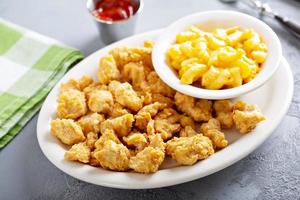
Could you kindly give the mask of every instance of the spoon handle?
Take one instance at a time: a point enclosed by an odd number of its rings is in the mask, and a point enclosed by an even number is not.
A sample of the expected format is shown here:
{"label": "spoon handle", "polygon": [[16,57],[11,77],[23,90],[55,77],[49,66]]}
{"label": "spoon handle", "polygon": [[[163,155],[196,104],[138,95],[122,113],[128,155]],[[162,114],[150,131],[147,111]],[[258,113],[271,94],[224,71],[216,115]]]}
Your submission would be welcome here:
{"label": "spoon handle", "polygon": [[274,17],[277,21],[281,23],[282,25],[288,29],[288,31],[289,31],[297,37],[300,38],[300,24],[293,21],[292,21],[286,17],[283,17],[277,14],[275,14]]}

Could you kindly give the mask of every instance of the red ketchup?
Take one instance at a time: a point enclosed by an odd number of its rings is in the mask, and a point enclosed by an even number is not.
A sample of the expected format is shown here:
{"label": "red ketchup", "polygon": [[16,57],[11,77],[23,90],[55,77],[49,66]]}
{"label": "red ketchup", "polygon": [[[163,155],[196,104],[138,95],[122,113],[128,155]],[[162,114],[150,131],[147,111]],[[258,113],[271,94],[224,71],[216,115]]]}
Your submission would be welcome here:
{"label": "red ketchup", "polygon": [[134,15],[138,9],[138,4],[134,2],[136,1],[128,0],[102,0],[97,3],[96,6],[95,10],[93,11],[93,15],[99,19],[105,21],[117,21],[127,19]]}

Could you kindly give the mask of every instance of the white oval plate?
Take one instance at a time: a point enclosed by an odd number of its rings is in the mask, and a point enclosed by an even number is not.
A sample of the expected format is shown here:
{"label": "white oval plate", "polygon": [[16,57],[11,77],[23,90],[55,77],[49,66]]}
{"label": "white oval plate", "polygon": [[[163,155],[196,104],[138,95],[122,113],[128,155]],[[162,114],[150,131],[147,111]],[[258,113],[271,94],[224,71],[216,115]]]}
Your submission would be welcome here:
{"label": "white oval plate", "polygon": [[159,171],[153,174],[147,175],[130,172],[115,172],[102,169],[79,163],[64,160],[64,154],[68,147],[63,145],[55,138],[50,133],[50,121],[56,117],[56,101],[59,91],[59,85],[63,82],[65,82],[71,78],[78,78],[85,74],[89,74],[96,78],[95,76],[98,66],[98,61],[100,57],[104,55],[111,49],[117,46],[129,45],[131,46],[142,45],[144,40],[149,39],[155,40],[160,32],[158,31],[153,31],[125,39],[108,46],[94,53],[79,63],[66,74],[57,84],[49,94],[42,107],[39,116],[37,126],[37,136],[40,147],[47,158],[57,167],[66,173],[74,177],[87,182],[103,186],[128,189],[137,189],[154,188],[173,185],[197,179],[216,172],[229,166],[246,156],[260,145],[272,133],[286,113],[291,101],[293,90],[293,77],[289,65],[283,57],[279,68],[272,78],[262,87],[240,98],[249,102],[258,104],[262,111],[267,116],[267,120],[258,125],[254,131],[248,134],[243,136],[237,133],[233,130],[227,131],[226,136],[231,144],[228,147],[216,153],[207,159],[199,162],[192,166],[183,166],[177,167],[171,160],[167,160]]}

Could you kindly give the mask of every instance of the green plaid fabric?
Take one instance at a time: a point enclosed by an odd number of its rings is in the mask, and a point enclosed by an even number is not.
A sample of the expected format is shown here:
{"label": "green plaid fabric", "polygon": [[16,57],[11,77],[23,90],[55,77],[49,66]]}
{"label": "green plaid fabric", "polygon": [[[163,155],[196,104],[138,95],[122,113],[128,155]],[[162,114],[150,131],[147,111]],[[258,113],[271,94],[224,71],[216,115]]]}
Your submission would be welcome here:
{"label": "green plaid fabric", "polygon": [[61,44],[54,40],[12,24],[4,20],[0,19],[0,149],[15,137],[22,128],[40,108],[43,100],[54,85],[64,74],[72,66],[83,58],[83,55],[77,50]]}

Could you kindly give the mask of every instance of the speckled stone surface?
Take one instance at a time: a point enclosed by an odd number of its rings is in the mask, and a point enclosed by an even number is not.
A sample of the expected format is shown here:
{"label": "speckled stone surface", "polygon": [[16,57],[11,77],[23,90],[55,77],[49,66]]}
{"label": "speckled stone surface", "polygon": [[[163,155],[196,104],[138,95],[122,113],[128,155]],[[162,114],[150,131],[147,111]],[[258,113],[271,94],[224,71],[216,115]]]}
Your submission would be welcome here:
{"label": "speckled stone surface", "polygon": [[[265,20],[279,36],[283,45],[283,52],[291,66],[295,77],[295,91],[292,104],[286,116],[270,138],[262,145],[247,157],[235,164],[219,172],[204,178],[191,182],[166,188],[146,190],[124,190],[112,189],[88,184],[70,177],[53,166],[43,155],[38,145],[36,137],[36,115],[22,131],[5,149],[0,152],[0,200],[20,199],[24,200],[31,199],[73,199],[103,199],[107,200],[138,199],[150,200],[155,199],[169,200],[212,199],[232,200],[259,199],[289,199],[293,200],[300,199],[300,54],[300,40],[293,37],[272,20]],[[0,0],[0,17],[57,39],[67,44],[78,48],[87,55],[104,46],[100,41],[96,28],[86,11],[84,0]],[[225,5],[216,0],[145,0],[145,7],[137,25],[137,33],[163,27],[180,17],[198,11],[217,9],[232,9],[255,15],[254,11],[240,4]],[[300,2],[295,0],[269,0],[275,10],[295,19],[300,22]]]}

